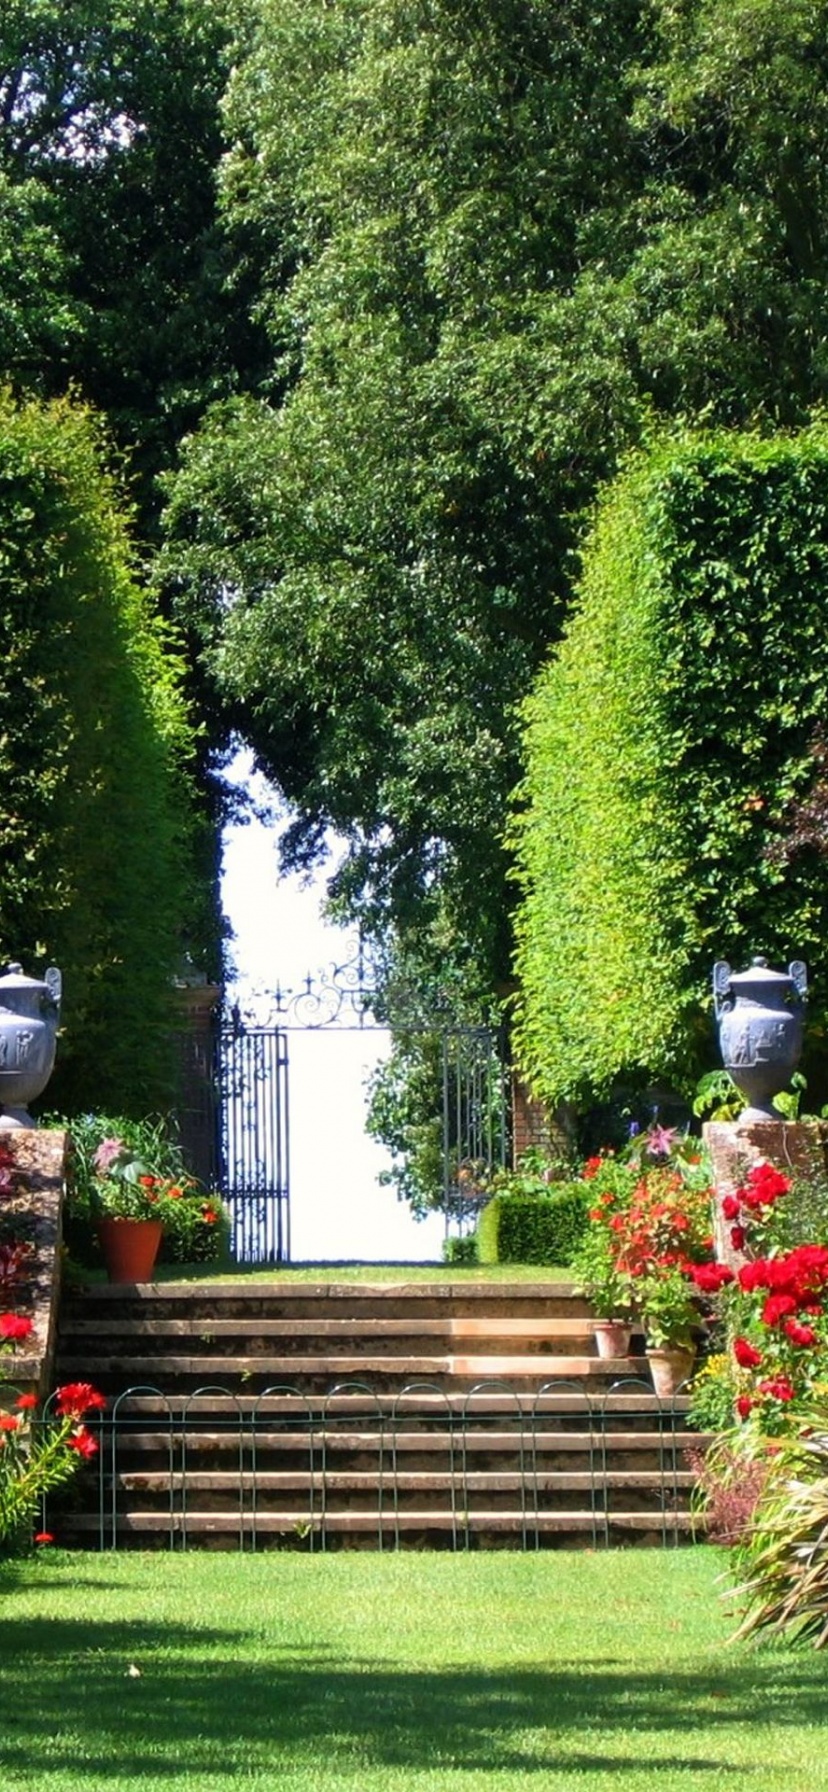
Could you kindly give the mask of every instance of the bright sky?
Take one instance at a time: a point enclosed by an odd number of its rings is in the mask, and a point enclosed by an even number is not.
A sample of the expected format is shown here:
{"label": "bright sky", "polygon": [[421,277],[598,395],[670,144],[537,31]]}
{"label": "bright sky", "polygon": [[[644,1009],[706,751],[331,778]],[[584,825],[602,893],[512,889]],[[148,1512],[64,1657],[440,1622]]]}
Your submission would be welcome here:
{"label": "bright sky", "polygon": [[[370,1068],[388,1049],[387,1035],[379,1032],[338,1032],[331,1029],[289,1034],[292,1260],[297,1261],[410,1261],[438,1259],[445,1227],[437,1214],[422,1223],[413,1221],[406,1205],[398,1202],[393,1189],[379,1186],[376,1177],[387,1161],[384,1151],[364,1132],[365,1084]],[[236,968],[231,988],[242,1004],[249,992],[301,987],[307,975],[327,972],[350,956],[348,936],[325,922],[320,913],[326,876],[319,872],[309,885],[300,876],[280,877],[278,863],[279,825],[252,820],[226,827],[223,842],[222,897],[235,936],[232,953]],[[230,779],[273,803],[273,794],[262,778],[251,773],[252,754],[241,751],[231,766]]]}

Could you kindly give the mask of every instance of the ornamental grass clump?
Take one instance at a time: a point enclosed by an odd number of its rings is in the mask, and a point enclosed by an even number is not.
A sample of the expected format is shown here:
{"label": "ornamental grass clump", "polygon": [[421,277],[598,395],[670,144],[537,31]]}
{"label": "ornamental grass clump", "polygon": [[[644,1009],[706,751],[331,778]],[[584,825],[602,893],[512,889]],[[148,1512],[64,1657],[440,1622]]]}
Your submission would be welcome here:
{"label": "ornamental grass clump", "polygon": [[740,1534],[732,1556],[737,1583],[732,1596],[741,1608],[741,1621],[736,1636],[741,1638],[761,1634],[778,1635],[792,1643],[810,1642],[818,1649],[828,1644],[828,1405],[824,1398],[803,1413],[800,1423],[765,1449],[763,1483],[749,1524]]}

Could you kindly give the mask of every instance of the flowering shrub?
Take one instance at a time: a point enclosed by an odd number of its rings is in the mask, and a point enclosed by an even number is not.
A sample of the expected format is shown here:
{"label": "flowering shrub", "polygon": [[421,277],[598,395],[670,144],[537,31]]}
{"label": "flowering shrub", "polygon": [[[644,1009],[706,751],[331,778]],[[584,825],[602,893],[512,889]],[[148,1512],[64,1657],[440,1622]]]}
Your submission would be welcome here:
{"label": "flowering shrub", "polygon": [[731,1243],[749,1259],[740,1267],[728,1312],[734,1373],[735,1409],[739,1419],[753,1418],[760,1429],[773,1435],[787,1426],[791,1411],[810,1401],[825,1379],[825,1351],[828,1344],[828,1246],[816,1243],[799,1243],[788,1249],[780,1249],[776,1238],[785,1235],[785,1226],[776,1224],[776,1210],[792,1189],[791,1179],[768,1164],[761,1163],[749,1169],[741,1186],[722,1201],[723,1217],[731,1223]]}
{"label": "flowering shrub", "polygon": [[656,1127],[635,1139],[621,1164],[602,1158],[588,1160],[583,1173],[595,1191],[587,1238],[573,1265],[579,1286],[592,1300],[600,1316],[639,1319],[652,1346],[690,1345],[707,1301],[731,1278],[733,1273],[712,1261],[711,1192],[708,1169],[693,1141],[663,1127]]}
{"label": "flowering shrub", "polygon": [[[58,1388],[49,1417],[39,1416],[37,1396],[28,1393],[20,1394],[11,1409],[0,1411],[0,1551],[17,1548],[28,1542],[44,1496],[71,1478],[80,1462],[95,1455],[98,1444],[83,1419],[88,1412],[105,1408],[105,1398],[89,1383],[72,1383]],[[35,1539],[45,1540],[47,1534],[40,1532]]]}

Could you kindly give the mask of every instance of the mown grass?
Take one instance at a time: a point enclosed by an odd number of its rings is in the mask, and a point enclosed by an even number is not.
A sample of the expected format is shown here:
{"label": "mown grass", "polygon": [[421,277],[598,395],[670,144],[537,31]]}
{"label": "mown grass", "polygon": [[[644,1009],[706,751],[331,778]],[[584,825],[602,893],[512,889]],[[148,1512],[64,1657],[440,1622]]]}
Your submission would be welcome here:
{"label": "mown grass", "polygon": [[17,1792],[239,1792],[570,1792],[822,1792],[828,1785],[826,1666],[820,1655],[730,1645],[716,1581],[724,1562],[716,1550],[701,1547],[679,1551],[449,1555],[49,1555],[0,1569],[3,1718],[0,1728],[0,1784]]}
{"label": "mown grass", "polygon": [[251,1279],[272,1281],[287,1284],[301,1282],[326,1283],[398,1283],[435,1282],[446,1284],[475,1282],[496,1283],[526,1282],[531,1283],[572,1281],[571,1271],[555,1265],[540,1266],[500,1264],[488,1266],[463,1267],[436,1262],[420,1263],[360,1263],[301,1263],[279,1268],[229,1264],[161,1265],[154,1273],[157,1280],[220,1280]]}

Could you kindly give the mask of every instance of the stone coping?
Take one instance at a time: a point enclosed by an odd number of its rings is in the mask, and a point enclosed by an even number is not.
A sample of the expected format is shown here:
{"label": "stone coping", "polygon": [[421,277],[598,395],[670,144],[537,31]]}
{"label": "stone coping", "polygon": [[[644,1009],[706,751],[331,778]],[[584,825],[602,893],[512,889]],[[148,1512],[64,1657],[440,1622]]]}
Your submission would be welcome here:
{"label": "stone coping", "polygon": [[449,1301],[456,1299],[481,1300],[575,1298],[572,1282],[464,1282],[452,1283],[419,1281],[407,1282],[302,1282],[280,1283],[275,1274],[273,1280],[233,1279],[211,1281],[207,1278],[179,1282],[165,1281],[127,1284],[77,1283],[72,1288],[72,1295],[112,1301],[169,1299],[173,1301],[193,1299],[261,1301],[273,1297],[288,1298],[292,1301],[328,1299],[339,1302],[343,1299],[396,1299],[402,1295]]}
{"label": "stone coping", "polygon": [[[23,1185],[12,1195],[0,1194],[0,1219],[19,1216],[27,1220],[26,1235],[35,1247],[34,1270],[29,1282],[25,1310],[33,1323],[33,1331],[21,1351],[4,1351],[0,1356],[0,1401],[4,1384],[19,1392],[34,1392],[42,1397],[48,1392],[54,1352],[61,1259],[61,1223],[68,1136],[65,1131],[0,1127],[0,1143],[12,1152]],[[6,1307],[0,1295],[0,1307]]]}

